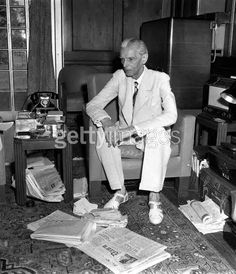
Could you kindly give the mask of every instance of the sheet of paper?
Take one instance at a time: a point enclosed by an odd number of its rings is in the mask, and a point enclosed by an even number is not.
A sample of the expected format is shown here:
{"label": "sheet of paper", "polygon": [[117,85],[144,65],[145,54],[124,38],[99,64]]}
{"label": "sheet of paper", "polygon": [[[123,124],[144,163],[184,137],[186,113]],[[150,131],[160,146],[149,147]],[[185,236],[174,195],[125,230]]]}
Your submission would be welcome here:
{"label": "sheet of paper", "polygon": [[84,215],[85,213],[89,213],[91,210],[99,208],[97,204],[93,204],[89,202],[86,198],[81,198],[81,199],[74,203],[73,213],[80,216]]}
{"label": "sheet of paper", "polygon": [[0,125],[0,131],[5,131],[11,128],[12,127],[14,122],[1,122]]}

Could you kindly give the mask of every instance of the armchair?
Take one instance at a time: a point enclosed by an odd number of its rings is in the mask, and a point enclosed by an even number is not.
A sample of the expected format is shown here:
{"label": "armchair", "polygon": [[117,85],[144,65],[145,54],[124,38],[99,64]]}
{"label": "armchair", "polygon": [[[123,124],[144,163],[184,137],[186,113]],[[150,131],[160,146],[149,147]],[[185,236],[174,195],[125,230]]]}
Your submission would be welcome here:
{"label": "armchair", "polygon": [[[195,120],[195,116],[188,114],[183,110],[178,109],[178,119],[176,123],[172,128],[172,145],[171,143],[172,151],[171,156],[169,161],[166,176],[168,178],[176,178],[176,182],[178,197],[185,195],[188,187],[188,183],[191,171],[191,162],[194,138]],[[102,166],[98,158],[95,146],[96,146],[96,134],[90,134],[90,141],[87,134],[86,145],[86,156],[88,171],[89,193],[90,197],[95,197],[100,195],[101,187],[101,181],[107,180],[107,179]],[[112,74],[106,73],[101,73],[97,74],[89,75],[87,86],[88,90],[88,100],[90,100],[103,88],[107,81],[111,78]],[[134,180],[140,178],[142,161],[140,158],[122,158],[125,180]],[[113,100],[105,108],[114,121],[117,121],[118,116],[117,111],[117,101]],[[85,130],[90,130],[90,132],[96,132],[96,128],[88,117],[84,112],[84,122]]]}
{"label": "armchair", "polygon": [[[5,167],[6,163],[10,164],[10,163],[14,162],[13,142],[14,132],[14,126],[11,127],[7,130],[3,130],[4,126],[0,126],[0,203],[4,203],[5,201],[5,194],[6,176],[6,172]],[[14,122],[16,117],[16,111],[0,111],[0,123],[9,122]]]}

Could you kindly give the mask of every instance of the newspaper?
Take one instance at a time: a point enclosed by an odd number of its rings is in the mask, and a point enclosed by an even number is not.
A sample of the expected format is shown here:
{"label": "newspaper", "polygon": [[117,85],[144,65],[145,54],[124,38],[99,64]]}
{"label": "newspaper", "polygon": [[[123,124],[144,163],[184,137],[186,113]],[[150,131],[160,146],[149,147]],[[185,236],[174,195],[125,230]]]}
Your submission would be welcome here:
{"label": "newspaper", "polygon": [[50,202],[59,202],[63,200],[63,196],[62,196],[65,192],[65,187],[61,180],[61,179],[55,167],[41,168],[36,167],[33,169],[26,169],[26,191],[28,196],[36,197],[36,198]]}
{"label": "newspaper", "polygon": [[60,210],[56,210],[50,214],[40,219],[35,221],[28,224],[27,225],[27,229],[29,229],[33,231],[35,231],[42,226],[48,223],[49,222],[57,220],[75,220],[78,218],[74,216],[66,213]]}
{"label": "newspaper", "polygon": [[80,244],[84,241],[88,241],[92,235],[96,230],[96,224],[90,221],[83,219],[77,218],[73,220],[52,220],[41,226],[34,232],[29,236],[33,239],[49,241],[67,244],[67,245]]}
{"label": "newspaper", "polygon": [[165,252],[166,246],[154,241],[144,237],[126,228],[118,227],[109,227],[99,231],[92,237],[90,241],[81,244],[74,247],[79,249],[91,257],[95,259],[104,265],[108,268],[115,273],[120,274],[134,274],[146,269],[151,266],[156,264],[172,256],[166,251]]}
{"label": "newspaper", "polygon": [[219,231],[223,231],[224,226],[225,224],[225,220],[229,217],[223,213],[225,212],[221,212],[220,208],[213,200],[206,196],[206,198],[204,202],[192,200],[193,201],[187,201],[187,204],[183,205],[180,206],[179,209],[192,223],[198,230],[199,231],[204,234],[217,232]]}
{"label": "newspaper", "polygon": [[[49,202],[60,202],[64,199],[62,195],[65,193],[65,186],[62,181],[60,175],[55,167],[54,163],[49,160],[48,158],[39,156],[32,156],[27,158],[27,168],[25,169],[26,177],[26,192],[27,196],[34,197],[38,199],[43,200]],[[12,176],[12,186],[15,187],[15,180]]]}

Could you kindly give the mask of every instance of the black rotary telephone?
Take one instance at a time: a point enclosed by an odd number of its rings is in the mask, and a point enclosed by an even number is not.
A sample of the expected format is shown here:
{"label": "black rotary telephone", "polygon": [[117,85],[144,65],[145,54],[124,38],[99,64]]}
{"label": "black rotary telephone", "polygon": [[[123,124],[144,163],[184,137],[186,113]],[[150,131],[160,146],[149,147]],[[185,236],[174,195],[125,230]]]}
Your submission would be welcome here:
{"label": "black rotary telephone", "polygon": [[33,93],[28,96],[25,101],[22,108],[24,110],[26,103],[28,102],[27,106],[27,110],[28,110],[31,112],[38,112],[36,111],[42,112],[46,112],[50,110],[58,110],[57,103],[58,98],[58,94],[54,92],[44,91],[39,91],[34,93]]}

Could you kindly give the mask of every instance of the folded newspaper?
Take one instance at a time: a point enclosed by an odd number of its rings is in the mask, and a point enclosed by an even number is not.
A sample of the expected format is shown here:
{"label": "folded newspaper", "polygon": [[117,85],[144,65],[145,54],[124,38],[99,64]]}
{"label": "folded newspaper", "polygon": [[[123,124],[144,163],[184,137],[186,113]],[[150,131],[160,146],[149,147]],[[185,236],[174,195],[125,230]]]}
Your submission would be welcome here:
{"label": "folded newspaper", "polygon": [[[39,156],[32,156],[27,158],[26,179],[26,191],[27,195],[39,199],[49,202],[59,202],[63,200],[63,196],[62,196],[65,192],[65,187],[57,170],[54,165],[54,163],[50,161],[47,157]],[[12,187],[15,187],[15,182],[13,177]]]}
{"label": "folded newspaper", "polygon": [[126,227],[128,222],[128,218],[127,215],[122,215],[120,211],[116,209],[108,208],[97,208],[99,209],[94,209],[90,211],[91,212],[84,215],[85,218],[94,222],[98,225],[97,226],[103,227],[107,227],[111,226],[116,227]]}
{"label": "folded newspaper", "polygon": [[206,196],[206,198],[203,202],[195,200],[189,201],[187,201],[187,204],[179,206],[179,210],[189,219],[198,230],[199,231],[204,234],[217,232],[219,231],[223,231],[224,226],[225,224],[225,220],[229,217],[223,213],[225,212],[221,212],[220,208],[213,200]]}
{"label": "folded newspaper", "polygon": [[74,247],[82,251],[99,262],[104,265],[116,274],[134,274],[144,270],[170,257],[170,253],[165,252],[166,246],[140,235],[126,228],[116,227],[109,227],[103,229],[98,232],[88,241]]}
{"label": "folded newspaper", "polygon": [[76,244],[81,244],[81,242],[86,241],[95,233],[96,229],[96,224],[90,221],[76,217],[58,210],[57,210],[45,217],[38,220],[27,225],[27,228],[35,231],[29,236],[33,239],[49,241],[62,243],[66,244],[70,246]]}
{"label": "folded newspaper", "polygon": [[99,205],[90,203],[86,198],[81,198],[81,199],[77,201],[74,203],[73,212],[75,215],[82,216],[82,217],[95,223],[99,227],[106,227],[111,226],[122,227],[126,227],[128,222],[128,218],[127,215],[122,215],[120,211],[116,209],[108,208],[98,208],[98,206]]}
{"label": "folded newspaper", "polygon": [[81,244],[81,242],[89,240],[91,236],[95,231],[96,230],[96,226],[97,225],[92,222],[85,220],[78,219],[74,220],[57,220],[51,221],[46,224],[45,224],[39,228],[33,233],[29,236],[33,239],[49,241],[61,243],[69,245],[80,244]]}
{"label": "folded newspaper", "polygon": [[60,210],[57,210],[42,218],[28,224],[27,225],[27,229],[34,231],[38,230],[37,229],[51,221],[60,220],[74,220],[78,219],[78,218],[74,216],[64,212]]}

